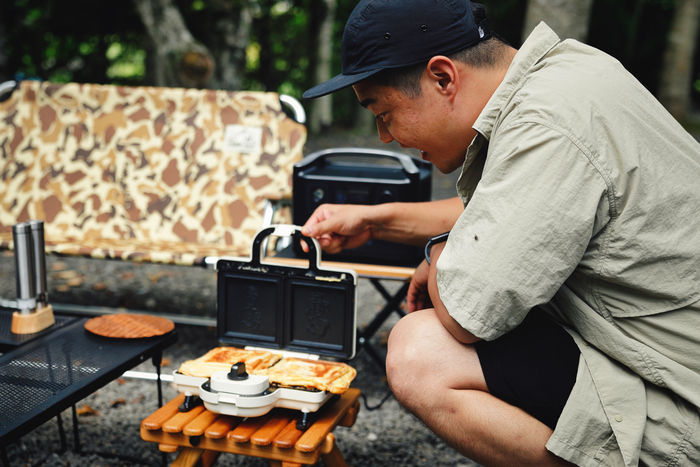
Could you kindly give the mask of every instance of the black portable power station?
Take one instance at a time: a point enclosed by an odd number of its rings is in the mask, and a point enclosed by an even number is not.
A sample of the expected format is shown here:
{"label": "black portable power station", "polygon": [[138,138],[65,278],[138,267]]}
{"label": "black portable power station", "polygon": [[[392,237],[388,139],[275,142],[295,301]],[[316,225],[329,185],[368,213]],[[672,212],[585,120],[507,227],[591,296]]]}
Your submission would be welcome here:
{"label": "black portable power station", "polygon": [[[373,205],[390,202],[418,202],[431,200],[431,182],[432,164],[398,152],[357,148],[336,148],[312,153],[295,165],[293,175],[293,222],[297,225],[304,225],[316,208],[324,203]],[[372,240],[358,248],[345,250],[333,255],[324,252],[323,259],[327,260],[400,265],[417,265],[423,257],[423,248],[378,240]],[[303,255],[301,248],[295,244],[295,255]]]}

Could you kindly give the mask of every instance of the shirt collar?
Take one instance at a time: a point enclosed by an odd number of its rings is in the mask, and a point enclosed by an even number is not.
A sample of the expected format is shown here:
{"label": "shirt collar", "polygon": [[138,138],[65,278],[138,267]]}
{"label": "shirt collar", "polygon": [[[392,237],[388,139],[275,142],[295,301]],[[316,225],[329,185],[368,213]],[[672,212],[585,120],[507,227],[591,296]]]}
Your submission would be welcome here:
{"label": "shirt collar", "polygon": [[542,21],[533,31],[516,54],[503,80],[485,106],[472,127],[478,132],[467,151],[461,173],[457,183],[458,193],[463,203],[467,204],[479,181],[481,173],[475,174],[473,170],[469,170],[486,142],[491,139],[491,135],[497,118],[503,107],[518,87],[521,80],[528,74],[530,69],[560,42],[560,37]]}
{"label": "shirt collar", "polygon": [[520,81],[526,76],[534,65],[550,52],[561,40],[556,33],[542,21],[528,37],[516,54],[503,80],[480,114],[473,127],[489,141],[496,120],[505,103],[519,86]]}

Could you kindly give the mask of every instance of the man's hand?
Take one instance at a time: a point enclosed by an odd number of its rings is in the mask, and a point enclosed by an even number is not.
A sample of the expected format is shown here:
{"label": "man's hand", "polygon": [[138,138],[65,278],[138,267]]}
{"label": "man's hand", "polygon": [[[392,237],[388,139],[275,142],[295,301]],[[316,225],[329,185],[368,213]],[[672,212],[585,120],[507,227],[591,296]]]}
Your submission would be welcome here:
{"label": "man's hand", "polygon": [[406,301],[408,313],[433,307],[428,291],[428,280],[430,269],[430,265],[424,260],[416,269],[412,277],[407,294]]}
{"label": "man's hand", "polygon": [[[324,204],[317,208],[302,228],[302,235],[317,238],[322,249],[330,253],[338,253],[343,249],[358,248],[371,239],[387,241],[422,247],[433,236],[451,229],[463,210],[461,200],[455,197],[451,199],[427,202],[408,203],[404,202],[386,203],[375,205],[344,205]],[[304,251],[308,250],[304,244]]]}
{"label": "man's hand", "polygon": [[[359,247],[372,238],[371,226],[368,220],[367,212],[371,207],[362,205],[340,205],[324,204],[317,208],[302,228],[302,234],[308,237],[316,237],[323,250],[332,253],[337,253],[344,249]],[[308,251],[307,246],[303,245],[304,250]]]}
{"label": "man's hand", "polygon": [[[429,287],[430,279],[435,280],[437,260],[446,244],[442,242],[433,245],[430,251],[431,264],[428,264],[427,260],[422,261],[420,265],[416,268],[407,293],[407,309],[409,313],[420,310],[430,308],[442,303],[439,296],[431,297]],[[431,292],[437,295],[437,287]]]}

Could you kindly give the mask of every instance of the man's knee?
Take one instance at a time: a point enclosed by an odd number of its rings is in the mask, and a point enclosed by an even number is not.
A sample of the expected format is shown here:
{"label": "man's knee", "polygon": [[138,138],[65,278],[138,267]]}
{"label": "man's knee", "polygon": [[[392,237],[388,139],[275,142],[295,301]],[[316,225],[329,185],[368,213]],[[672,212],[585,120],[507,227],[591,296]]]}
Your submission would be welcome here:
{"label": "man's knee", "polygon": [[394,327],[389,337],[387,361],[387,375],[390,386],[397,398],[407,409],[411,410],[411,404],[425,404],[429,398],[440,398],[443,391],[454,389],[470,389],[487,390],[479,360],[474,347],[457,341],[441,323],[434,310],[429,309],[412,313],[401,319]]}
{"label": "man's knee", "polygon": [[411,402],[413,392],[417,389],[420,375],[427,371],[426,365],[431,356],[426,354],[421,344],[422,340],[418,334],[422,332],[420,324],[424,321],[417,311],[408,315],[400,320],[393,328],[389,337],[386,363],[387,377],[390,387],[399,401],[405,404]]}
{"label": "man's knee", "polygon": [[397,398],[404,403],[409,403],[415,397],[425,401],[427,384],[431,384],[436,393],[442,388],[471,386],[470,382],[465,381],[464,377],[470,370],[469,360],[472,352],[468,347],[456,341],[439,320],[434,310],[428,309],[411,313],[400,320],[394,327],[389,338],[387,360],[387,375],[389,383]]}

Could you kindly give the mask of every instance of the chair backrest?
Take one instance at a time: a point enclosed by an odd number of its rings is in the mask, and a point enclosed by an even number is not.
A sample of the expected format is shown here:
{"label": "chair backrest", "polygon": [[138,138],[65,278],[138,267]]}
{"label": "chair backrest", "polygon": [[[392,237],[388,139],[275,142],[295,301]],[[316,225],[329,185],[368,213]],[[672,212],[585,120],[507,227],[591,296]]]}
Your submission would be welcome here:
{"label": "chair backrest", "polygon": [[31,219],[43,219],[48,252],[189,264],[207,255],[247,255],[253,237],[261,226],[265,197],[291,193],[292,166],[301,159],[307,129],[284,113],[277,93],[215,91],[178,88],[160,88],[24,81],[0,107],[0,243],[11,248],[11,225]]}

